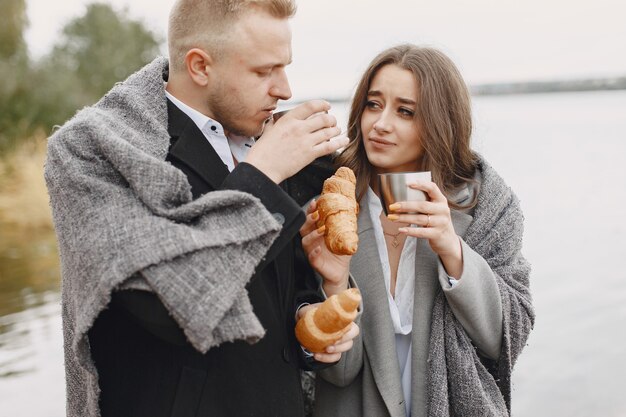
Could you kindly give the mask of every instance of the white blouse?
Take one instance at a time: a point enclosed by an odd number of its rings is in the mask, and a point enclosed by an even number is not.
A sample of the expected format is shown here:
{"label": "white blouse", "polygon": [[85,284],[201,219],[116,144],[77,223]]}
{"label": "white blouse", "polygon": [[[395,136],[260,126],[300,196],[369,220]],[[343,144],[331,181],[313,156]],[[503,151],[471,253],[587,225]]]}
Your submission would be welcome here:
{"label": "white blouse", "polygon": [[383,272],[383,277],[387,291],[387,295],[392,322],[396,336],[396,350],[398,359],[407,416],[410,415],[411,405],[411,341],[414,299],[415,273],[416,238],[407,235],[399,262],[396,279],[395,299],[390,292],[391,282],[391,272],[388,253],[380,218],[382,207],[380,200],[370,187],[366,195],[367,202],[373,226],[378,250]]}

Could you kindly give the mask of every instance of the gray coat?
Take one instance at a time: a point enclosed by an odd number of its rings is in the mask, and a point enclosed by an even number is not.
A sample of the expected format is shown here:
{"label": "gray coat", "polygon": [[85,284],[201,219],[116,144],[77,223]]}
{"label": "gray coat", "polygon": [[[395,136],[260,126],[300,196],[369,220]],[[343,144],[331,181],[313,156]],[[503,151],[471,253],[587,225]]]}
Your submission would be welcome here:
{"label": "gray coat", "polygon": [[[448,277],[439,259],[425,240],[419,239],[417,245],[415,295],[412,338],[411,416],[442,415],[509,415],[508,386],[496,387],[496,380],[511,369],[510,335],[505,332],[512,327],[505,313],[510,308],[510,297],[502,298],[500,286],[507,285],[492,268],[485,258],[463,240],[464,270],[459,283],[452,289],[448,282]],[[363,204],[359,216],[359,248],[351,263],[351,272],[362,291],[364,310],[360,321],[361,333],[351,351],[345,354],[338,365],[318,374],[316,390],[315,416],[406,416],[399,366],[395,348],[395,338],[388,305],[385,285],[372,224],[367,204]],[[452,218],[456,232],[464,238],[473,219],[469,214],[453,211]],[[527,337],[533,318],[528,292],[518,302],[529,314],[513,326],[524,330]],[[493,192],[495,172],[484,163],[487,181],[481,192],[484,205],[484,195]],[[529,270],[525,261],[520,264],[519,244],[507,260],[512,265],[517,264],[525,273],[518,275],[527,279]],[[497,365],[488,372],[469,340],[477,347],[481,357],[490,356],[498,361],[483,360],[486,364]],[[447,329],[440,325],[445,321],[462,342],[446,337]],[[454,391],[458,384],[466,384],[467,397],[462,398]],[[444,353],[443,367],[436,367],[438,353],[450,349]],[[475,368],[475,377],[465,375],[465,366]],[[476,216],[480,219],[484,212],[480,202],[476,209]],[[455,362],[460,359],[460,369],[455,369]],[[494,229],[481,232],[488,235]],[[443,385],[447,390],[436,391]],[[502,185],[500,177],[495,184]],[[446,315],[441,304],[449,311]]]}

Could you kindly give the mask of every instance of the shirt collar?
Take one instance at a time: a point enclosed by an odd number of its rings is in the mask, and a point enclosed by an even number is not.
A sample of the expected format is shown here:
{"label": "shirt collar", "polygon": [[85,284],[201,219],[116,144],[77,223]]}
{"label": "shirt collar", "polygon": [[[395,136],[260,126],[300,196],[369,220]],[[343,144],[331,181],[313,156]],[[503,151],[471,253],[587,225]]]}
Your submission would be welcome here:
{"label": "shirt collar", "polygon": [[201,131],[206,135],[224,135],[224,131],[221,124],[179,100],[166,90],[165,93],[167,98],[171,101],[182,111],[191,118]]}
{"label": "shirt collar", "polygon": [[229,138],[226,137],[224,130],[221,124],[184,103],[175,97],[167,91],[165,91],[166,96],[171,102],[188,116],[198,127],[218,155],[231,173],[234,169],[235,165],[233,155],[239,163],[244,161],[249,151],[254,143],[254,138],[239,136],[231,134]]}

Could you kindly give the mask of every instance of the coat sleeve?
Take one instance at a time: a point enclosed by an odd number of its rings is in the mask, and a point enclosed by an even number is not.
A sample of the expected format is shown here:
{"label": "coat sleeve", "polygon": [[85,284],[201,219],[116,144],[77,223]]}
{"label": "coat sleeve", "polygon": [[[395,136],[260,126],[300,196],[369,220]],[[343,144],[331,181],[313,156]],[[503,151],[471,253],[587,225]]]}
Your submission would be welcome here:
{"label": "coat sleeve", "polygon": [[[476,372],[481,373],[486,369],[491,375],[492,380],[483,379],[482,383],[487,384],[496,383],[507,408],[510,411],[511,385],[511,373],[513,367],[524,348],[534,324],[535,317],[530,288],[530,264],[522,254],[524,218],[519,200],[511,190],[490,166],[483,162],[483,175],[482,190],[479,195],[473,222],[467,230],[464,239],[468,246],[485,260],[492,272],[498,289],[501,306],[499,313],[502,318],[502,335],[498,359],[479,358],[485,368],[477,367]],[[463,336],[459,331],[453,338],[456,321],[463,327],[450,305],[451,314],[445,316],[449,340],[446,347],[446,360],[438,365],[454,366],[455,349],[464,345]],[[456,384],[464,384],[460,380]]]}
{"label": "coat sleeve", "polygon": [[252,165],[242,162],[235,168],[222,184],[222,189],[230,189],[246,192],[258,198],[281,226],[281,232],[257,267],[257,271],[264,268],[295,238],[299,238],[299,229],[305,221],[305,215],[302,209],[280,186],[276,184],[260,171]]}
{"label": "coat sleeve", "polygon": [[[363,366],[363,354],[364,356],[362,335],[360,332],[359,335],[353,339],[353,347],[349,351],[344,353],[339,361],[333,366],[318,372],[317,375],[332,384],[339,387],[345,387],[351,384],[359,374]],[[361,320],[361,316],[360,314],[354,322],[360,327]]]}
{"label": "coat sleeve", "polygon": [[484,259],[461,240],[463,255],[463,273],[455,285],[451,286],[443,264],[439,261],[438,277],[445,296],[452,310],[472,341],[484,355],[492,359],[497,359],[500,353],[502,334],[502,304],[496,278],[490,267]]}

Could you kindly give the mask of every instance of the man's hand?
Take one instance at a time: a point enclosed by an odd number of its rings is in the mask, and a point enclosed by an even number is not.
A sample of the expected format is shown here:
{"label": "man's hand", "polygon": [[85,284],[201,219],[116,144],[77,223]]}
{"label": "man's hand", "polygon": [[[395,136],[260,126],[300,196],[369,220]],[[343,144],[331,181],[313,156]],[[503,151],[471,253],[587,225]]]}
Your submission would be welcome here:
{"label": "man's hand", "polygon": [[[325,353],[314,353],[314,359],[319,362],[328,363],[333,363],[338,361],[341,359],[342,353],[349,351],[353,345],[353,340],[360,332],[360,328],[356,323],[352,322],[349,326],[349,330],[344,335],[341,339],[334,344],[327,347]],[[298,312],[298,319],[300,319],[309,309],[318,307],[320,303],[303,306]]]}
{"label": "man's hand", "polygon": [[291,110],[274,123],[269,122],[263,134],[254,145],[246,158],[246,162],[254,166],[275,182],[279,183],[295,174],[317,158],[332,153],[348,144],[348,138],[344,136],[338,136],[341,132],[335,117],[326,113],[330,108],[330,104],[322,100],[314,100],[303,103]]}

